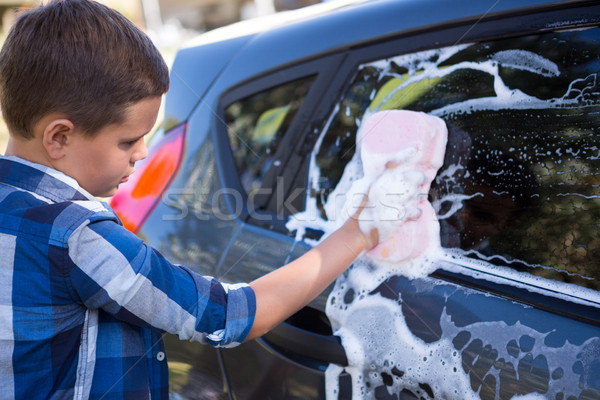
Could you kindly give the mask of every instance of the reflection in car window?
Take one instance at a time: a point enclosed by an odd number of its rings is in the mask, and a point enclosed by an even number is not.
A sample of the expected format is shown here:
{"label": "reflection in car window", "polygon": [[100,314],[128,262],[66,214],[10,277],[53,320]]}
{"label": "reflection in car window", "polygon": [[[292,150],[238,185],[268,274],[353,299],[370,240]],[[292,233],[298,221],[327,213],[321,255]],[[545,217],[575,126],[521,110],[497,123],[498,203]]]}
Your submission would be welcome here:
{"label": "reflection in car window", "polygon": [[278,86],[232,103],[225,109],[225,119],[229,139],[234,159],[243,187],[249,195],[261,187],[262,180],[272,163],[275,154],[283,136],[305,97],[315,77],[308,77]]}
{"label": "reflection in car window", "polygon": [[440,221],[442,247],[459,250],[464,255],[554,279],[600,290],[600,135],[597,128],[600,117],[600,28],[574,31],[556,32],[446,48],[398,56],[361,65],[351,84],[338,105],[315,156],[315,163],[320,172],[317,180],[313,177],[309,201],[314,201],[325,220],[324,206],[328,195],[340,181],[346,165],[354,155],[356,133],[363,117],[373,112],[390,109],[406,109],[425,112],[444,118],[450,128],[445,162],[430,190],[430,200],[435,207]]}

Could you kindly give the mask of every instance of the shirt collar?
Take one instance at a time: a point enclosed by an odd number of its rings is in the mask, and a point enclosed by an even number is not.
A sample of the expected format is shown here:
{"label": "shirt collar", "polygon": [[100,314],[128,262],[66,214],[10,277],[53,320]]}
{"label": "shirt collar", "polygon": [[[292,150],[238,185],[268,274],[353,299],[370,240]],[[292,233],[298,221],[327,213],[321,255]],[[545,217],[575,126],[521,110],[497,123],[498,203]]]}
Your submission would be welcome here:
{"label": "shirt collar", "polygon": [[0,156],[0,183],[4,183],[14,187],[33,192],[55,202],[71,201],[76,200],[89,200],[98,201],[95,197],[79,186],[76,180],[59,171],[43,165],[30,162],[19,157],[13,156]]}

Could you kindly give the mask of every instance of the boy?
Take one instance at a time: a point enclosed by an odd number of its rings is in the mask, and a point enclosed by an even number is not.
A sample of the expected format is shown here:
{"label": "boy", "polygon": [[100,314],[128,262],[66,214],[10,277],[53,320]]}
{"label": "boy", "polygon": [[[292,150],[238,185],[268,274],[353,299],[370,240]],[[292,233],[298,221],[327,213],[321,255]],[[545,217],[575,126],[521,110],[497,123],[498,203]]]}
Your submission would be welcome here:
{"label": "boy", "polygon": [[143,139],[155,123],[162,95],[168,88],[168,69],[152,42],[123,16],[100,4],[85,0],[56,0],[22,14],[12,29],[0,54],[0,103],[11,135],[5,157],[0,157],[0,389],[3,397],[24,399],[49,398],[168,399],[168,373],[161,332],[177,333],[180,338],[210,343],[215,346],[229,346],[258,337],[294,313],[321,292],[361,253],[377,242],[376,232],[368,238],[361,233],[355,218],[349,219],[342,228],[297,260],[247,285],[226,285],[170,263],[123,227],[110,207],[94,198],[114,195],[118,185],[134,172],[135,163],[148,155]]}

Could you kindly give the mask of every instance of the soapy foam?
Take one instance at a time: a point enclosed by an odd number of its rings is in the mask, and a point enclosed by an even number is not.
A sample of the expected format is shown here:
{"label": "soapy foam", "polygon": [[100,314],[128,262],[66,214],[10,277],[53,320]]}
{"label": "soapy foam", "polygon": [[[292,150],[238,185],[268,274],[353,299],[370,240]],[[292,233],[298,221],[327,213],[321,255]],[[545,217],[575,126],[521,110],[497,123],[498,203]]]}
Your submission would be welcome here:
{"label": "soapy foam", "polygon": [[[393,376],[393,383],[385,385],[392,394],[405,389],[417,393],[423,383],[428,383],[437,399],[458,400],[478,398],[477,393],[472,390],[469,375],[464,369],[460,353],[450,341],[466,329],[458,326],[444,310],[440,318],[440,326],[444,336],[432,343],[426,343],[416,337],[408,330],[400,305],[402,298],[397,301],[368,294],[388,278],[400,272],[401,266],[391,265],[392,269],[378,267],[361,260],[339,278],[329,298],[326,310],[334,326],[339,327],[336,334],[342,337],[350,365],[344,369],[353,377],[353,399],[374,399],[373,388],[384,384],[382,373],[394,369],[402,371],[402,376]],[[586,366],[595,359],[600,348],[600,339],[593,338],[580,345],[566,343],[560,347],[553,348],[545,345],[546,339],[553,331],[543,333],[517,322],[511,325],[503,321],[471,323],[468,328],[471,338],[463,347],[480,338],[486,341],[481,344],[497,351],[496,359],[517,362],[516,355],[511,353],[507,345],[511,340],[527,337],[532,342],[531,347],[521,353],[520,358],[529,354],[536,358],[543,354],[550,373],[562,368],[561,377],[549,381],[549,389],[543,398],[553,398],[567,388],[577,388],[580,382],[580,375],[566,366],[566,360],[572,360],[577,353]],[[344,368],[330,365],[326,373],[327,399],[337,399],[337,378]],[[485,374],[492,376],[500,383],[501,369],[492,368]],[[434,261],[425,257],[407,262],[420,266]],[[352,301],[343,301],[350,288],[354,293]],[[464,294],[480,294],[474,290],[462,288]],[[431,290],[426,286],[417,286],[417,292]],[[437,282],[417,281],[421,285],[435,285]]]}
{"label": "soapy foam", "polygon": [[[345,370],[353,376],[352,387],[353,398],[358,399],[371,398],[374,384],[383,381],[382,371],[398,370],[398,375],[388,374],[393,380],[386,385],[389,393],[397,393],[405,389],[418,393],[423,382],[431,382],[430,386],[436,398],[465,400],[478,398],[474,392],[461,390],[469,385],[468,376],[462,372],[461,357],[453,348],[451,344],[440,341],[432,346],[418,340],[411,340],[412,334],[404,323],[396,302],[388,299],[377,299],[365,296],[351,303],[343,314],[344,320],[336,321],[342,327],[340,331],[346,348],[349,365]],[[336,385],[327,385],[327,399],[336,399]],[[327,377],[339,375],[339,366],[332,366],[326,373]],[[393,347],[380,345],[383,343],[394,343]],[[360,320],[362,324],[355,324],[354,320]],[[343,328],[350,326],[354,329]]]}
{"label": "soapy foam", "polygon": [[553,62],[543,57],[531,52],[522,50],[506,50],[504,51],[500,51],[492,55],[490,58],[498,62],[503,66],[528,71],[540,75],[548,77],[555,77],[560,75],[560,71],[557,65]]}
{"label": "soapy foam", "polygon": [[[472,388],[451,343],[447,340],[461,331],[444,312],[441,318],[443,338],[429,345],[413,335],[408,329],[399,304],[379,296],[366,295],[392,275],[400,275],[415,278],[425,275],[433,266],[503,284],[507,283],[532,291],[595,307],[600,304],[600,294],[593,290],[543,278],[466,257],[467,253],[459,249],[444,249],[434,246],[424,254],[401,262],[389,263],[361,258],[337,280],[328,300],[326,311],[336,334],[340,335],[351,365],[345,369],[352,377],[354,399],[374,399],[374,387],[385,382],[379,374],[395,365],[405,373],[401,376],[394,376],[389,391],[395,393],[404,388],[423,393],[419,382],[426,382],[431,385],[436,398],[454,399],[479,398]],[[543,100],[506,87],[500,76],[498,68],[500,64],[548,76],[555,76],[559,73],[554,64],[532,53],[517,50],[497,53],[494,58],[475,63],[466,61],[439,69],[440,64],[469,45],[463,45],[382,60],[364,66],[379,68],[382,74],[392,76],[391,63],[408,69],[408,75],[378,106],[365,112],[364,120],[377,111],[399,91],[420,80],[448,75],[459,69],[471,69],[485,72],[493,76],[495,96],[459,102],[431,111],[430,115],[443,116],[455,113],[466,114],[481,110],[569,108],[569,106],[586,107],[585,96],[595,95],[597,75],[593,74],[585,78],[573,81],[562,98]],[[306,211],[291,218],[287,228],[297,231],[297,239],[301,240],[304,228],[318,226],[327,235],[343,223],[340,211],[346,203],[346,197],[355,182],[364,178],[361,155],[361,142],[357,134],[356,152],[344,171],[340,181],[324,205],[329,221],[320,220],[317,204],[314,198],[308,197]],[[519,323],[509,327],[503,322],[481,322],[468,326],[474,336],[484,338],[507,359],[506,348],[507,339],[526,335],[536,340],[531,353],[544,353],[548,358],[549,370],[553,371],[593,344],[589,341],[580,345],[566,344],[556,350],[543,346],[545,335]],[[432,205],[439,220],[452,216],[467,198],[484,194],[463,195],[454,193],[445,196]],[[562,378],[551,380],[547,395],[557,394],[563,388],[576,388],[580,384],[579,377],[567,367]],[[344,369],[331,364],[326,373],[327,399],[336,399],[338,376]],[[456,175],[466,170],[458,161],[437,175],[451,183]],[[314,159],[319,145],[310,159],[309,174],[312,185],[316,186],[321,173]],[[355,300],[349,304],[341,301],[350,288],[355,294]],[[520,396],[527,400],[548,397],[535,394]],[[320,144],[337,110],[332,115],[320,138]],[[498,383],[501,378],[493,370]],[[440,214],[443,204],[445,212]]]}

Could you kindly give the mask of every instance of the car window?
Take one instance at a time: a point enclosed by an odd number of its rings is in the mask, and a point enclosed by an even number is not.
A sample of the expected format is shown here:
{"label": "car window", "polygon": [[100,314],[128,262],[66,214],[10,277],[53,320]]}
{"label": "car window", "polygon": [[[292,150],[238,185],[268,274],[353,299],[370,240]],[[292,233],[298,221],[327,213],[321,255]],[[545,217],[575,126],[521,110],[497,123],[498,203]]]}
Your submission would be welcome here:
{"label": "car window", "polygon": [[405,109],[425,112],[443,118],[450,129],[444,166],[440,169],[429,195],[440,220],[442,246],[467,256],[552,279],[600,289],[600,87],[598,80],[600,65],[600,28],[546,33],[479,43],[458,45],[366,62],[360,65],[336,108],[314,153],[314,168],[318,173],[311,172],[311,188],[307,202],[313,202],[322,219],[327,219],[324,206],[328,196],[341,179],[345,166],[355,156],[357,130],[365,115],[382,110]]}
{"label": "car window", "polygon": [[276,153],[284,135],[309,90],[314,77],[308,77],[283,84],[233,102],[225,108],[225,120],[227,127],[227,132],[236,168],[242,184],[248,195],[252,195],[261,188],[262,181],[272,164]]}

